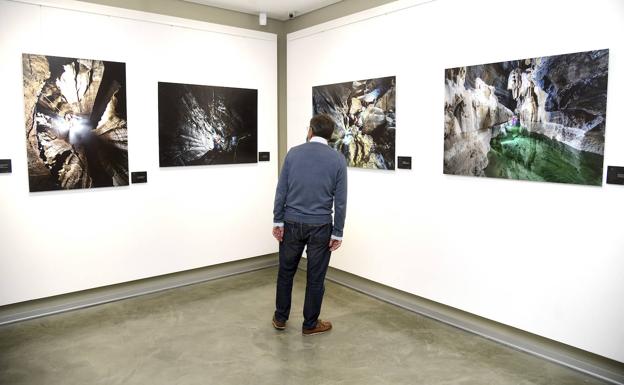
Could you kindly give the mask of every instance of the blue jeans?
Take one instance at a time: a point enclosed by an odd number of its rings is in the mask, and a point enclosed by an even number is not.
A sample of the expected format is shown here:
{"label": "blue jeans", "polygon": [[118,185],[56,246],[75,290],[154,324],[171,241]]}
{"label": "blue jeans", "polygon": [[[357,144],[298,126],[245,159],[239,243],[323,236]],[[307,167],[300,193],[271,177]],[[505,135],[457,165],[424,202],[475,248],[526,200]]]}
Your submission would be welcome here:
{"label": "blue jeans", "polygon": [[303,313],[304,317],[303,328],[310,329],[315,327],[320,314],[324,291],[324,282],[331,254],[329,246],[332,230],[332,223],[319,225],[285,222],[283,239],[279,247],[279,268],[277,280],[275,320],[282,322],[288,320],[290,312],[293,280],[304,249],[307,245],[307,281]]}

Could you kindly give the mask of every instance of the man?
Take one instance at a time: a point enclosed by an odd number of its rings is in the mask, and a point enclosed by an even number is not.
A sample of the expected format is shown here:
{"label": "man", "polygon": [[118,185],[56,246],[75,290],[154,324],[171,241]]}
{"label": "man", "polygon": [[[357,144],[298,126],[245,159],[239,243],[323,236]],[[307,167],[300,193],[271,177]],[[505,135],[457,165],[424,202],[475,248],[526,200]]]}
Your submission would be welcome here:
{"label": "man", "polygon": [[[302,331],[304,335],[312,335],[327,332],[332,328],[332,323],[319,319],[324,290],[324,281],[331,253],[341,247],[346,210],[347,188],[347,170],[345,158],[327,145],[334,131],[334,121],[329,115],[315,115],[311,120],[306,143],[293,148],[288,152],[280,175],[275,198],[273,235],[279,242],[279,270],[277,279],[276,308],[273,319],[273,326],[279,330],[285,329],[290,311],[293,281],[303,250],[307,246],[307,281],[303,313],[304,319]],[[336,211],[332,227],[332,205]]]}

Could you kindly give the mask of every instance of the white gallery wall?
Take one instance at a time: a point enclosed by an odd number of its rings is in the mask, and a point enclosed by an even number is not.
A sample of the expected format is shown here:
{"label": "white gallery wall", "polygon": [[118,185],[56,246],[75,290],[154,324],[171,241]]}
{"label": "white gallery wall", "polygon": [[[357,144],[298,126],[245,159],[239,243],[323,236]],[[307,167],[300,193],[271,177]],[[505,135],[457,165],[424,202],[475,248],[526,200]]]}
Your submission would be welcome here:
{"label": "white gallery wall", "polygon": [[594,187],[443,175],[444,68],[607,48],[610,52],[605,165],[624,165],[624,42],[624,3],[620,0],[527,1],[473,0],[400,1],[288,35],[288,148],[303,142],[312,110],[312,86],[396,75],[396,155],[413,157],[413,170],[385,171],[349,168],[349,195],[343,248],[332,255],[332,267],[423,297],[613,359],[624,362],[624,225],[624,187],[616,186]]}
{"label": "white gallery wall", "polygon": [[[0,0],[0,101],[2,121],[0,128],[0,157],[13,159],[13,174],[0,174],[0,305],[23,301],[196,268],[276,252],[278,247],[270,234],[273,195],[277,177],[277,68],[276,35],[71,1],[20,2]],[[130,171],[148,171],[148,183],[113,188],[29,193],[28,183],[22,78],[22,53],[30,53],[125,62],[126,70],[129,159]],[[159,81],[258,89],[258,150],[272,152],[272,161],[253,164],[159,168],[157,85]]]}

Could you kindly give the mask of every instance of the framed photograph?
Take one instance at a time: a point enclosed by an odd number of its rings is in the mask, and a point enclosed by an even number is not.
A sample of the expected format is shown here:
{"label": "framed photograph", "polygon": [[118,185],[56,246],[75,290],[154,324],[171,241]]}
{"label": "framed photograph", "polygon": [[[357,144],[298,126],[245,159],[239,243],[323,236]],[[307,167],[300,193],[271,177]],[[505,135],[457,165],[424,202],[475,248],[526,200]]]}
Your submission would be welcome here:
{"label": "framed photograph", "polygon": [[444,167],[445,174],[602,186],[605,138],[609,50],[599,50],[445,69]]}
{"label": "framed photograph", "polygon": [[30,192],[70,189],[79,189],[128,185],[128,150],[126,109],[125,64],[116,62],[29,54],[22,54],[25,113],[25,133],[27,141],[27,151]]}
{"label": "framed photograph", "polygon": [[160,167],[246,163],[257,163],[257,133],[258,129],[257,116],[258,90],[248,89],[172,83],[158,82],[159,140]]}
{"label": "framed photograph", "polygon": [[329,143],[332,147],[345,156],[348,166],[361,168],[395,170],[396,110],[395,97],[396,77],[385,77],[313,87],[313,111],[314,115],[322,113],[329,114],[335,121],[336,129]]}

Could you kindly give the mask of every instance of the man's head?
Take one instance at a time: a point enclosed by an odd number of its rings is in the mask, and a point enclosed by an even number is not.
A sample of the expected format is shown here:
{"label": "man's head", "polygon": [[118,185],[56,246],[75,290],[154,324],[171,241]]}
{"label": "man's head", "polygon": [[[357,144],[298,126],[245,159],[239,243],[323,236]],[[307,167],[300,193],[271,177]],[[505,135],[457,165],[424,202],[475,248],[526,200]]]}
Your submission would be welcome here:
{"label": "man's head", "polygon": [[310,122],[310,128],[308,134],[308,140],[313,136],[321,137],[329,141],[331,138],[335,128],[335,124],[333,120],[330,115],[326,114],[318,114],[313,117]]}

